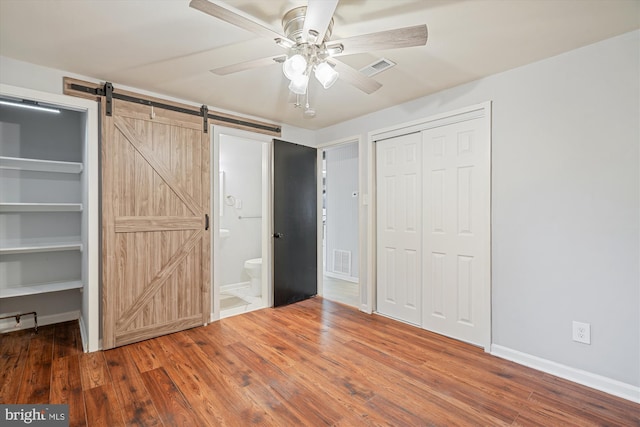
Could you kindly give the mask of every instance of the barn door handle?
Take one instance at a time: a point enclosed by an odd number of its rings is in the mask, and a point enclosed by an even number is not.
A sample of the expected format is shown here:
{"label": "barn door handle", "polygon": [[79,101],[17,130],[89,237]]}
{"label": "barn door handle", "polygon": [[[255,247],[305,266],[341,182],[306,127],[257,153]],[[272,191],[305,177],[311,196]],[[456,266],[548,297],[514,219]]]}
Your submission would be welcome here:
{"label": "barn door handle", "polygon": [[209,218],[208,214],[205,214],[205,230],[208,230],[209,228]]}
{"label": "barn door handle", "polygon": [[282,233],[276,233],[272,236],[275,238],[280,238],[284,236],[284,234]]}

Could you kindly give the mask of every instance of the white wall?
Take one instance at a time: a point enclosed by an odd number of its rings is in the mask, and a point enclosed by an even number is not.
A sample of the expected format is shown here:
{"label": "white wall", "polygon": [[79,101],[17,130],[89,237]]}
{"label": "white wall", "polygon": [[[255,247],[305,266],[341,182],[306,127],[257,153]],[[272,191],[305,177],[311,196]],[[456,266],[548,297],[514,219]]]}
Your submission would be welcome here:
{"label": "white wall", "polygon": [[352,143],[326,149],[325,153],[326,161],[326,245],[327,253],[326,270],[330,272],[337,272],[334,268],[334,250],[342,250],[351,252],[351,273],[347,277],[358,279],[358,198],[351,195],[358,190],[358,143]]}
{"label": "white wall", "polygon": [[[492,330],[494,344],[635,386],[640,386],[640,255],[639,74],[640,31],[636,31],[595,44],[318,131],[317,142],[323,143],[359,134],[366,140],[368,132],[489,100],[493,101],[492,138]],[[571,341],[571,320],[591,322],[592,342],[590,346]]]}
{"label": "white wall", "polygon": [[[92,82],[105,82],[100,76],[84,76],[61,70],[41,66],[17,60],[0,55],[0,83],[53,93],[62,94],[63,88],[63,77],[70,77]],[[288,141],[310,146],[315,144],[315,132],[291,126],[281,124],[281,139]],[[120,84],[116,82],[112,82],[115,88],[157,97],[199,107],[203,104],[197,100],[185,100]],[[243,115],[237,112],[217,108],[215,105],[209,105],[210,110],[237,115],[248,118],[265,121],[267,120],[258,117]]]}
{"label": "white wall", "polygon": [[262,245],[262,235],[261,218],[248,218],[240,219],[239,216],[262,216],[262,142],[221,134],[220,139],[220,170],[224,172],[224,187],[223,200],[241,204],[230,206],[226,203],[222,204],[224,212],[220,219],[220,228],[230,229],[230,236],[220,240],[220,285],[226,285],[249,281],[249,277],[244,270],[244,261],[261,257]]}

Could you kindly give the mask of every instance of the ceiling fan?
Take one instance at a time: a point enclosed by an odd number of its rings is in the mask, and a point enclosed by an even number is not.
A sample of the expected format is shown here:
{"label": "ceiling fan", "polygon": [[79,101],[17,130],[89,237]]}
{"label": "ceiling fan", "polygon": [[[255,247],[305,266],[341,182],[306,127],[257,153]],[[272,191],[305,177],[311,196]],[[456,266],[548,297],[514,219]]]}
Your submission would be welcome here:
{"label": "ceiling fan", "polygon": [[287,50],[286,54],[276,55],[213,69],[211,72],[218,75],[224,75],[278,63],[282,64],[284,74],[290,80],[289,89],[296,97],[296,107],[300,107],[299,96],[306,96],[304,117],[315,117],[315,111],[309,107],[308,88],[309,79],[312,73],[326,90],[339,78],[368,94],[375,92],[383,85],[340,61],[336,57],[367,52],[373,50],[391,49],[425,45],[427,40],[427,25],[420,25],[367,34],[331,41],[333,26],[333,16],[339,0],[308,0],[307,6],[297,7],[285,13],[282,19],[282,33],[271,28],[267,25],[217,0],[192,0],[188,6],[263,37],[273,39],[277,45]]}

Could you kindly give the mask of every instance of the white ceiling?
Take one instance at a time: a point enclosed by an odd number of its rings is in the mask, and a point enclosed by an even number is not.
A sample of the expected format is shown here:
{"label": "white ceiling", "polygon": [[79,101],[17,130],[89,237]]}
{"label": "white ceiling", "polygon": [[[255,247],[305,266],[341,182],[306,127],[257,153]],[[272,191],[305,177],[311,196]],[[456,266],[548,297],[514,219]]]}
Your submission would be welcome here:
{"label": "white ceiling", "polygon": [[[317,84],[310,84],[310,100],[317,113],[314,119],[303,119],[301,110],[293,108],[286,86],[288,82],[277,64],[226,76],[212,75],[210,69],[284,52],[270,40],[264,39],[188,7],[189,0],[0,0],[0,55],[184,99],[307,129],[318,129],[486,76],[529,63],[640,28],[640,0],[341,0],[336,9],[333,39],[426,23],[429,30],[427,46],[374,52],[340,57],[344,62],[358,69],[382,57],[395,61],[397,66],[373,77],[384,86],[370,96],[341,81],[326,91]],[[299,0],[227,0],[228,4],[270,25],[281,33],[280,18],[287,10],[307,3]]]}

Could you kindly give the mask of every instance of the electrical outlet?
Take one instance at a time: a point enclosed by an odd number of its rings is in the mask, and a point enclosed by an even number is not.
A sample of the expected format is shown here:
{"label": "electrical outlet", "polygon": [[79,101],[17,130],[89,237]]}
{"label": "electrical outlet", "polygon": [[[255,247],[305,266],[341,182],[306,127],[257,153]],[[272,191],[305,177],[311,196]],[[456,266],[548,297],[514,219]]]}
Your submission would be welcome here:
{"label": "electrical outlet", "polygon": [[572,337],[574,341],[586,344],[591,344],[590,329],[590,324],[581,322],[573,321]]}

